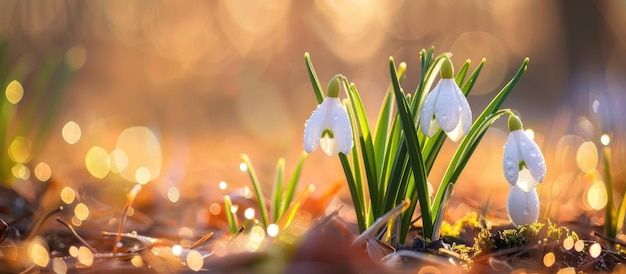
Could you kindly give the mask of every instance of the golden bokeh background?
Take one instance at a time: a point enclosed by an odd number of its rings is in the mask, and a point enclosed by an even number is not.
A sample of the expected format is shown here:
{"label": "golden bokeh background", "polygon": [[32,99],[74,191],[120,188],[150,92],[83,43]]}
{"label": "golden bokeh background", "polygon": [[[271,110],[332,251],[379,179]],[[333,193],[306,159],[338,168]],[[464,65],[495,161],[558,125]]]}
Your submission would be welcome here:
{"label": "golden bokeh background", "polygon": [[[402,85],[407,92],[415,89],[419,75],[419,50],[434,46],[437,53],[451,50],[456,68],[469,58],[476,64],[484,57],[488,61],[469,100],[476,116],[513,74],[526,56],[530,57],[529,69],[504,106],[521,113],[526,128],[531,128],[548,161],[548,177],[539,189],[544,211],[551,206],[551,215],[565,209],[572,219],[598,207],[580,205],[585,193],[598,193],[595,182],[602,181],[598,160],[604,148],[599,139],[604,134],[610,135],[616,199],[624,192],[625,137],[626,69],[626,1],[431,1],[316,0],[312,1],[124,1],[0,1],[0,37],[9,41],[8,67],[23,65],[35,67],[49,58],[63,60],[74,71],[45,145],[29,154],[34,172],[36,163],[47,164],[38,169],[65,185],[89,184],[104,185],[122,178],[152,186],[157,199],[222,197],[218,183],[224,181],[234,186],[249,185],[247,175],[238,170],[240,152],[250,155],[263,182],[271,183],[277,158],[285,156],[289,175],[302,150],[303,124],[317,104],[302,60],[304,52],[309,52],[322,83],[340,72],[357,85],[373,122],[389,82],[387,61],[389,56],[408,64],[407,78]],[[503,212],[507,186],[501,171],[502,147],[506,139],[505,123],[495,123],[461,177],[455,194],[457,201],[465,195],[479,204],[491,197],[494,211]],[[317,152],[310,154],[303,169],[303,182],[321,185],[343,179],[339,161]],[[18,79],[24,87],[22,106],[45,102],[55,95],[31,78]],[[455,144],[447,144],[429,180],[439,182]],[[27,178],[21,165],[16,167],[16,177]],[[131,174],[123,174],[126,166],[134,166]],[[34,89],[44,90],[33,97]],[[36,139],[37,132],[27,138]],[[346,187],[342,192],[348,198]]]}

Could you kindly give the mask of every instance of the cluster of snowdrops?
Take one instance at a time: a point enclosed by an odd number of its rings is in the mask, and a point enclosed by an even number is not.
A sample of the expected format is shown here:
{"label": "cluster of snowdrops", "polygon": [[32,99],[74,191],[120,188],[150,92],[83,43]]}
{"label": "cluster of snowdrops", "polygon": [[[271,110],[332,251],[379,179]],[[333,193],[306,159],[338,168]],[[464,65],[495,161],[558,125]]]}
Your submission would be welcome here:
{"label": "cluster of snowdrops", "polygon": [[[509,109],[499,111],[498,116],[508,116],[509,137],[504,145],[503,168],[504,175],[510,186],[507,204],[507,211],[513,224],[518,226],[535,223],[539,215],[539,200],[536,187],[545,178],[546,164],[540,148],[523,128],[520,118]],[[427,94],[422,102],[417,102],[417,110],[411,117],[411,121],[415,128],[421,128],[424,137],[420,140],[421,145],[443,131],[451,141],[456,142],[466,137],[472,128],[472,112],[467,100],[459,85],[459,80],[455,78],[453,66],[449,55],[444,55],[425,66],[439,72],[440,77],[438,83]],[[365,144],[363,134],[356,136],[359,132],[352,127],[358,123],[358,112],[352,111],[350,106],[354,106],[353,97],[349,95],[355,84],[349,84],[344,76],[338,75],[331,79],[326,90],[326,94],[305,124],[304,137],[304,148],[309,154],[319,147],[329,156],[339,155],[344,157],[354,150],[356,140]],[[410,139],[411,131],[403,127],[403,139]],[[339,97],[342,86],[348,96],[342,101]],[[396,96],[400,95],[410,99],[410,95],[397,92]],[[399,100],[398,112],[402,111],[402,100]],[[366,152],[361,152],[364,158],[368,156]],[[392,76],[396,73],[392,65]],[[478,134],[478,142],[482,135]],[[316,77],[313,70],[312,76]],[[422,54],[423,59],[427,55]],[[446,138],[442,136],[442,142]]]}

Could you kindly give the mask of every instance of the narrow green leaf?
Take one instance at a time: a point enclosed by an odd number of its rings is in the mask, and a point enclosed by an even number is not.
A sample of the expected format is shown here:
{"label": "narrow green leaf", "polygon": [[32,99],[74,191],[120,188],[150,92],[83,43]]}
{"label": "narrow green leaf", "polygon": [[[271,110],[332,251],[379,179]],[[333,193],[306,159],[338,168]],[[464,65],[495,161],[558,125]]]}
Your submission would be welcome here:
{"label": "narrow green leaf", "polygon": [[355,182],[354,175],[350,166],[349,161],[346,154],[339,153],[339,157],[343,168],[352,199],[354,206],[357,219],[357,223],[359,228],[359,232],[364,232],[367,228],[365,224],[365,212],[364,208],[363,201],[360,195],[361,192],[357,189],[357,183]]}
{"label": "narrow green leaf", "polygon": [[604,175],[605,187],[607,194],[607,203],[605,207],[605,224],[604,231],[606,236],[612,239],[615,239],[617,235],[617,226],[616,210],[614,206],[613,183],[610,166],[610,150],[605,149],[603,155],[603,170]]}
{"label": "narrow green leaf", "polygon": [[284,206],[282,205],[283,183],[284,174],[285,162],[284,158],[280,158],[277,162],[275,180],[271,199],[272,203],[272,223],[276,223],[281,216],[280,208]]}
{"label": "narrow green leaf", "polygon": [[462,69],[459,69],[457,74],[455,78],[455,83],[456,81],[457,85],[461,86],[464,81],[465,77],[471,63],[470,59],[466,60],[461,68]]}
{"label": "narrow green leaf", "polygon": [[[382,160],[385,154],[386,146],[389,142],[390,134],[389,129],[393,122],[394,118],[393,114],[394,106],[392,86],[389,85],[382,103],[377,122],[374,135],[374,145],[375,157],[377,165],[377,173],[379,176],[379,182],[383,182],[381,174],[383,166]],[[406,63],[402,62],[399,66],[398,71],[398,79],[402,79],[404,77],[406,70]]]}
{"label": "narrow green leaf", "polygon": [[409,172],[408,161],[408,156],[407,147],[404,143],[404,138],[401,138],[401,143],[399,143],[399,148],[395,154],[389,177],[389,182],[385,192],[384,203],[383,208],[387,210],[394,207],[398,196],[401,185],[405,184],[406,176]]}
{"label": "narrow green leaf", "polygon": [[236,217],[232,211],[231,209],[232,207],[232,203],[231,199],[229,195],[225,195],[224,198],[224,211],[226,216],[230,234],[235,235],[238,231],[238,226],[237,222]]}
{"label": "narrow green leaf", "polygon": [[256,173],[252,164],[247,154],[241,154],[240,157],[246,166],[250,178],[253,185],[259,208],[261,212],[262,220],[263,225],[266,227],[270,224],[270,220],[268,214],[267,209],[262,191]]}
{"label": "narrow green leaf", "polygon": [[626,218],[626,190],[625,190],[622,196],[623,197],[621,202],[619,205],[617,213],[616,230],[617,231],[621,231],[623,227],[625,216]]}
{"label": "narrow green leaf", "polygon": [[304,55],[306,67],[314,90],[318,104],[322,102],[324,98],[323,90],[321,85],[318,79],[308,52],[307,51]]}
{"label": "narrow green leaf", "polygon": [[483,68],[485,63],[486,63],[486,59],[483,58],[477,67],[474,71],[470,76],[466,82],[462,82],[459,85],[463,93],[463,94],[467,96],[472,89],[477,80],[478,77]]}
{"label": "narrow green leaf", "polygon": [[430,237],[432,232],[432,221],[429,207],[430,205],[427,186],[427,182],[423,160],[421,156],[421,150],[420,145],[418,142],[416,129],[414,125],[413,116],[410,112],[405,98],[401,90],[393,58],[390,58],[390,68],[391,80],[397,104],[398,111],[405,139],[405,145],[407,146],[409,157],[409,163],[413,171],[415,178],[422,216],[424,230],[424,234]]}
{"label": "narrow green leaf", "polygon": [[354,135],[359,137],[359,141],[358,143],[361,149],[362,163],[363,170],[367,180],[367,184],[370,195],[370,204],[372,208],[374,216],[377,217],[384,213],[379,212],[377,206],[379,202],[378,185],[378,178],[373,145],[366,113],[356,87],[351,83],[348,87],[348,82],[346,78],[344,78],[344,87],[347,92],[355,123],[353,123],[353,127],[357,133]]}
{"label": "narrow green leaf", "polygon": [[[392,94],[389,90],[386,94],[379,114],[374,137],[374,147],[375,157],[377,160],[377,175],[382,173],[383,164],[381,160],[384,157],[389,135],[389,129],[391,122],[392,118],[393,106],[393,101]],[[383,182],[380,176],[379,178],[379,182]]]}
{"label": "narrow green leaf", "polygon": [[[380,175],[380,182],[379,191],[383,196],[381,200],[382,204],[379,206],[384,210],[388,210],[394,206],[388,203],[388,196],[391,195],[390,188],[397,184],[394,178],[394,167],[398,170],[396,159],[399,150],[404,147],[401,137],[401,128],[398,116],[394,114],[394,117],[388,139],[389,139],[386,146],[382,166],[382,171]],[[395,171],[397,173],[400,171]]]}
{"label": "narrow green leaf", "polygon": [[286,210],[290,205],[297,187],[301,173],[302,168],[304,161],[308,155],[304,150],[300,156],[299,160],[286,188],[286,192],[285,192],[283,201],[281,204],[281,208],[278,215],[282,216]]}

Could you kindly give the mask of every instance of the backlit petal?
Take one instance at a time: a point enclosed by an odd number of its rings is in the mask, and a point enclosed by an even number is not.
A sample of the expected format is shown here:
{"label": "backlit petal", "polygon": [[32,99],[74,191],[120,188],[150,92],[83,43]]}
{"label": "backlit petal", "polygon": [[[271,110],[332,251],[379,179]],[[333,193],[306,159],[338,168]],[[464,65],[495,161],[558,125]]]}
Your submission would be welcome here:
{"label": "backlit petal", "polygon": [[509,193],[507,203],[507,212],[513,224],[517,226],[532,224],[538,220],[539,212],[539,200],[536,188],[532,188],[531,192],[526,192],[518,187],[513,187]]}
{"label": "backlit petal", "polygon": [[541,151],[537,144],[522,130],[517,131],[521,155],[521,159],[525,162],[526,166],[536,181],[542,182],[545,176],[546,172],[546,165],[545,160]]}
{"label": "backlit petal", "polygon": [[453,79],[441,79],[435,88],[440,88],[439,93],[436,98],[435,107],[435,117],[440,127],[446,132],[451,132],[457,127],[460,117],[458,98],[456,92],[456,84]]}
{"label": "backlit petal", "polygon": [[454,142],[456,142],[462,138],[465,134],[463,132],[461,121],[460,119],[459,122],[455,128],[451,131],[446,133],[448,137],[448,138]]}
{"label": "backlit petal", "polygon": [[532,176],[527,168],[522,168],[519,172],[519,174],[516,185],[517,187],[526,192],[529,192],[538,185],[539,182]]}
{"label": "backlit petal", "polygon": [[336,99],[328,103],[332,103],[332,113],[330,119],[331,128],[330,128],[334,135],[335,143],[339,151],[345,154],[349,154],[353,146],[353,139],[352,130],[348,114],[346,110],[338,98],[332,98],[330,99]]}
{"label": "backlit petal", "polygon": [[472,122],[472,112],[466,97],[462,94],[460,88],[457,92],[458,100],[460,108],[461,118],[461,123],[463,130],[464,135],[468,134],[471,128]]}
{"label": "backlit petal", "polygon": [[434,109],[438,89],[434,89],[431,93],[428,94],[424,102],[420,112],[420,120],[422,132],[427,136],[432,137],[436,132],[439,128],[437,124],[433,121]]}
{"label": "backlit petal", "polygon": [[321,135],[326,126],[328,112],[327,108],[331,105],[328,104],[328,97],[326,97],[322,103],[318,105],[317,109],[315,110],[305,124],[304,139],[304,148],[307,153],[310,153],[315,150],[318,146],[320,142]]}
{"label": "backlit petal", "polygon": [[520,158],[518,144],[516,135],[511,132],[504,146],[503,167],[505,177],[508,182],[511,186],[515,186],[517,182],[519,174],[519,164],[521,160]]}
{"label": "backlit petal", "polygon": [[320,144],[322,151],[323,151],[329,156],[333,156],[337,154],[338,154],[339,150],[335,139],[331,138],[327,135],[326,135],[320,139]]}

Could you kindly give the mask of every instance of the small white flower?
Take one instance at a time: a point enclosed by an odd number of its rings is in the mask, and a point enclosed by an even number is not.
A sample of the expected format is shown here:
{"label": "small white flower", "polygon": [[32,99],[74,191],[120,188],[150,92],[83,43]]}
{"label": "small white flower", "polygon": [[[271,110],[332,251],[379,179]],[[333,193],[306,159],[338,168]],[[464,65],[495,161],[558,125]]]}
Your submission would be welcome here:
{"label": "small white flower", "polygon": [[511,189],[508,196],[507,205],[507,212],[513,224],[517,226],[532,224],[538,220],[539,212],[539,200],[536,188],[533,188],[529,191],[522,190],[521,188],[516,186]]}
{"label": "small white flower", "polygon": [[314,151],[320,144],[323,151],[329,156],[333,156],[340,152],[347,154],[351,151],[353,144],[352,130],[349,117],[345,108],[342,104],[339,98],[327,96],[312,114],[305,124],[304,139],[304,148],[307,153]]}
{"label": "small white flower", "polygon": [[517,186],[523,190],[528,192],[539,184],[544,179],[546,172],[546,163],[541,151],[536,143],[525,133],[520,124],[519,128],[511,131],[504,146],[503,168],[505,177],[511,186]]}
{"label": "small white flower", "polygon": [[440,127],[444,131],[451,140],[455,142],[459,140],[468,133],[471,127],[472,119],[471,109],[466,98],[457,84],[453,77],[453,70],[451,61],[447,58],[442,65],[441,72],[442,77],[433,90],[427,96],[420,112],[420,121],[422,130],[427,136],[432,137]]}

